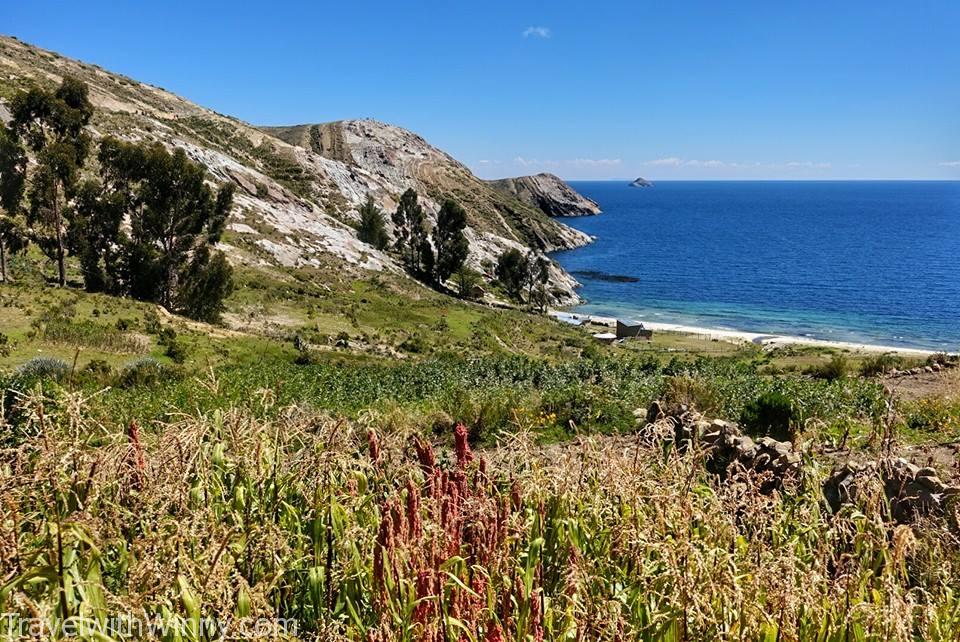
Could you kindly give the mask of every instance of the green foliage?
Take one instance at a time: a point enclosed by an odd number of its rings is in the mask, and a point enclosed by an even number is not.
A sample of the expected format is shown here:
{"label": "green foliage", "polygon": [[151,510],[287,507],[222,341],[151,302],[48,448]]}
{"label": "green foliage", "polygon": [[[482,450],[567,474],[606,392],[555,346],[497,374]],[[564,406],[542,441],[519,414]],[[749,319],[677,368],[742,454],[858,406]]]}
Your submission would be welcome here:
{"label": "green foliage", "polygon": [[[218,383],[214,393],[190,380],[168,382],[154,387],[147,395],[121,389],[96,398],[104,413],[126,415],[134,411],[144,418],[163,418],[173,406],[207,411],[237,405],[252,405],[251,390],[270,390],[278,406],[299,403],[350,416],[375,408],[397,404],[413,410],[451,410],[441,404],[450,390],[488,390],[509,399],[522,399],[528,415],[560,411],[554,424],[568,430],[567,419],[573,418],[582,432],[615,432],[629,428],[623,421],[634,410],[664,396],[671,377],[684,376],[709,383],[717,417],[737,419],[745,407],[767,393],[778,393],[788,398],[804,418],[818,419],[830,424],[844,417],[867,423],[878,421],[887,412],[882,387],[865,379],[849,379],[830,382],[793,376],[771,377],[760,374],[754,366],[725,360],[709,359],[663,366],[647,357],[595,358],[555,362],[511,355],[465,358],[441,356],[410,362],[347,363],[313,353],[303,366],[294,365],[291,359],[257,359],[254,364],[226,366],[214,370]],[[413,354],[423,354],[430,349],[421,333],[409,337],[400,348]],[[598,405],[595,413],[573,411],[584,404],[575,400],[583,387]],[[569,412],[564,409],[564,396],[570,396]],[[490,430],[511,429],[506,423]],[[549,400],[550,408],[541,406]]]}
{"label": "green foliage", "polygon": [[495,273],[498,280],[512,298],[519,300],[528,281],[528,273],[525,255],[515,247],[505,251],[499,256]]}
{"label": "green foliage", "polygon": [[7,256],[25,249],[28,239],[28,234],[21,217],[21,203],[26,183],[27,159],[25,152],[14,131],[0,122],[0,283],[8,282],[7,265]]}
{"label": "green foliage", "polygon": [[910,430],[928,433],[934,433],[951,436],[960,431],[960,404],[940,398],[928,398],[920,399],[907,405],[905,409],[906,415],[905,424]]}
{"label": "green foliage", "polygon": [[36,166],[32,168],[27,197],[29,202],[28,219],[36,242],[49,258],[56,261],[58,269],[58,282],[63,287],[66,283],[66,234],[72,211],[76,185],[90,146],[90,136],[84,131],[93,113],[86,84],[68,75],[54,92],[34,88],[18,93],[11,102],[11,129],[15,136],[25,141],[28,148],[35,154]]}
{"label": "green foliage", "polygon": [[503,431],[513,427],[517,418],[517,412],[524,402],[523,396],[519,391],[506,388],[500,388],[481,390],[471,390],[460,386],[456,386],[443,394],[438,403],[440,410],[452,420],[452,424],[459,423],[468,426],[470,442],[475,445],[494,444]]}
{"label": "green foliage", "polygon": [[549,259],[531,250],[525,255],[513,247],[501,254],[496,267],[496,274],[497,278],[512,298],[518,301],[522,300],[525,292],[527,304],[531,307],[543,311],[548,303],[548,294],[545,288],[549,281]]}
{"label": "green foliage", "polygon": [[[67,76],[54,92],[34,88],[18,93],[11,102],[11,125],[0,130],[0,204],[4,211],[0,224],[0,275],[6,280],[6,252],[21,249],[25,235],[16,220],[27,168],[20,142],[24,140],[37,159],[29,180],[27,219],[33,239],[48,256],[57,262],[59,285],[66,285],[66,252],[78,256],[85,286],[89,291],[122,294],[160,303],[168,309],[205,321],[217,321],[232,289],[232,271],[222,254],[211,250],[222,234],[235,189],[228,183],[215,194],[206,184],[203,168],[189,160],[181,148],[170,153],[159,143],[149,144],[128,143],[109,137],[101,141],[98,155],[99,179],[78,180],[92,142],[85,129],[93,113],[86,84]],[[120,227],[125,218],[130,220],[129,237]]]}
{"label": "green foliage", "polygon": [[431,262],[433,258],[431,248],[429,258],[425,254],[425,250],[430,248],[426,217],[415,190],[409,188],[401,196],[397,208],[392,216],[396,236],[395,247],[400,254],[407,269],[412,275],[421,276],[432,273],[426,270],[429,266],[424,265],[425,258]]}
{"label": "green foliage", "polygon": [[465,210],[456,202],[448,199],[443,204],[438,214],[436,227],[434,231],[434,243],[436,250],[436,264],[435,269],[436,279],[439,283],[443,283],[462,267],[468,255],[469,247],[464,231],[467,223]]}
{"label": "green foliage", "polygon": [[459,267],[454,275],[454,279],[457,285],[458,297],[465,299],[471,299],[475,298],[474,293],[480,287],[482,283],[481,275],[464,264]]}
{"label": "green foliage", "polygon": [[165,347],[164,354],[175,363],[180,364],[184,363],[188,355],[188,352],[185,346],[178,338],[175,331],[166,327],[160,334],[160,344]]}
{"label": "green foliage", "polygon": [[83,370],[84,374],[95,377],[97,380],[102,381],[107,379],[112,374],[113,370],[111,366],[105,361],[101,359],[94,359],[87,363]]}
{"label": "green foliage", "polygon": [[770,392],[764,394],[744,407],[741,416],[741,422],[748,433],[754,435],[765,435],[781,441],[794,441],[799,429],[800,415],[793,401],[785,395],[777,392]]}
{"label": "green foliage", "polygon": [[118,376],[117,383],[119,387],[128,389],[142,387],[148,387],[163,383],[174,382],[182,379],[183,373],[179,369],[165,365],[150,357],[145,357],[129,363],[122,368]]}
{"label": "green foliage", "polygon": [[100,182],[93,180],[85,180],[78,186],[71,218],[72,223],[67,235],[67,246],[72,254],[79,257],[85,288],[91,292],[118,292],[122,289],[117,281],[120,270],[120,260],[123,241],[120,231],[125,211],[122,194],[106,191]]}
{"label": "green foliage", "polygon": [[810,366],[806,371],[807,374],[816,378],[831,381],[843,378],[847,376],[850,369],[849,362],[846,356],[839,354],[834,354],[827,363]]}
{"label": "green foliage", "polygon": [[368,194],[366,201],[361,207],[359,211],[360,217],[360,222],[358,228],[358,236],[360,240],[380,250],[385,250],[389,243],[389,237],[387,233],[382,210],[374,203],[372,196]]}
{"label": "green foliage", "polygon": [[234,290],[233,269],[222,252],[212,252],[207,245],[199,247],[182,273],[180,286],[177,296],[177,308],[185,315],[198,320],[213,323],[218,323],[225,308],[225,301]]}
{"label": "green foliage", "polygon": [[225,184],[216,194],[206,185],[204,168],[189,160],[183,150],[177,149],[171,154],[161,144],[140,145],[107,138],[101,144],[99,159],[105,192],[89,206],[90,217],[105,226],[106,236],[117,233],[118,221],[127,215],[131,222],[130,237],[118,239],[124,255],[116,261],[120,266],[121,283],[118,289],[137,298],[158,302],[168,309],[205,321],[217,321],[223,309],[223,302],[232,290],[232,270],[221,253],[213,251],[212,246],[220,239],[232,202],[234,189],[232,184]]}
{"label": "green foliage", "polygon": [[428,345],[420,334],[413,334],[406,338],[398,347],[402,350],[414,354],[423,354],[429,351]]}
{"label": "green foliage", "polygon": [[874,355],[864,358],[860,365],[860,375],[866,377],[872,377],[881,376],[893,369],[903,366],[903,359],[896,355],[887,353]]}
{"label": "green foliage", "polygon": [[627,404],[604,386],[570,382],[561,387],[544,391],[538,410],[538,415],[533,418],[551,434],[550,427],[556,427],[559,432],[552,432],[553,436],[569,437],[579,432],[627,433],[635,428],[632,404]]}

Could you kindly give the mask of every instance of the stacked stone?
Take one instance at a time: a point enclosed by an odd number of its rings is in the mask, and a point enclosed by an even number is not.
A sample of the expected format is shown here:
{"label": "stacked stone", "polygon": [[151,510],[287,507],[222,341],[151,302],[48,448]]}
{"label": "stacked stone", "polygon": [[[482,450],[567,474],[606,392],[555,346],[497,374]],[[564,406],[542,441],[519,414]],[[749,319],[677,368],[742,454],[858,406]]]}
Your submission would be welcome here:
{"label": "stacked stone", "polygon": [[[759,489],[765,492],[782,487],[783,480],[801,475],[801,454],[794,450],[792,444],[765,437],[755,440],[743,434],[737,424],[718,419],[708,420],[698,413],[683,406],[668,413],[659,401],[655,401],[647,408],[634,411],[638,428],[660,427],[653,434],[657,439],[672,440],[680,452],[696,444],[705,451],[707,469],[724,478],[733,470],[739,468],[766,475]],[[943,516],[960,496],[960,487],[946,485],[931,467],[921,468],[899,457],[859,464],[850,462],[835,471],[823,484],[823,495],[834,513],[843,505],[859,501],[870,480],[878,480],[889,503],[892,518],[900,523],[910,523],[922,516]]]}
{"label": "stacked stone", "polygon": [[724,477],[733,466],[761,473],[769,473],[770,481],[768,488],[778,487],[784,478],[799,475],[801,471],[801,457],[789,442],[781,442],[769,437],[764,437],[756,441],[741,432],[737,424],[718,419],[708,420],[698,413],[682,406],[670,414],[665,413],[660,402],[654,401],[648,409],[636,411],[637,423],[648,425],[658,422],[669,422],[673,428],[673,440],[679,450],[683,451],[694,444],[704,447],[708,470]]}
{"label": "stacked stone", "polygon": [[860,464],[850,462],[833,473],[826,481],[823,488],[824,495],[832,509],[837,512],[843,504],[857,501],[868,479],[879,479],[883,486],[884,495],[889,503],[892,518],[899,523],[910,523],[922,516],[942,516],[949,502],[960,495],[960,487],[946,485],[931,467],[921,468],[901,458],[893,458]]}
{"label": "stacked stone", "polygon": [[801,472],[801,455],[795,452],[791,443],[779,441],[767,436],[754,441],[750,436],[743,435],[736,424],[720,420],[714,420],[710,425],[709,430],[701,436],[701,441],[707,449],[708,455],[707,466],[711,471],[724,476],[732,465],[757,472],[770,474],[770,481],[765,486],[769,489],[780,486],[781,482],[788,477],[797,477]]}

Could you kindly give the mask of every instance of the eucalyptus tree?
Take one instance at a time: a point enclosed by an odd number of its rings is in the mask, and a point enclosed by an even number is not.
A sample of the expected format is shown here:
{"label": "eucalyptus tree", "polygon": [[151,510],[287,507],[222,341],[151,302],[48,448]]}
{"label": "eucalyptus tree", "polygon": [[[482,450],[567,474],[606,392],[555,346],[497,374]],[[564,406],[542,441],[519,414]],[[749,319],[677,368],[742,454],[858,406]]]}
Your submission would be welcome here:
{"label": "eucalyptus tree", "polygon": [[22,221],[21,206],[25,185],[27,161],[25,152],[14,132],[4,125],[0,125],[0,283],[6,283],[9,278],[7,266],[8,253],[14,253],[26,247],[28,239],[26,229]]}
{"label": "eucalyptus tree", "polygon": [[429,234],[425,212],[419,202],[417,192],[409,187],[401,196],[398,206],[392,216],[396,235],[396,248],[400,253],[407,270],[414,275],[421,275],[424,271],[424,262],[432,262],[432,251],[427,255],[425,246],[429,244]]}
{"label": "eucalyptus tree", "polygon": [[436,252],[435,274],[437,282],[442,284],[461,268],[466,260],[469,250],[469,245],[464,232],[466,225],[466,213],[463,207],[453,200],[446,200],[438,213],[437,222],[433,235]]}
{"label": "eucalyptus tree", "polygon": [[47,256],[57,263],[57,282],[62,286],[66,285],[67,228],[80,177],[80,172],[89,152],[92,140],[85,129],[93,114],[86,84],[72,77],[65,77],[58,88],[52,91],[36,87],[19,93],[11,101],[11,129],[34,155],[36,164],[32,171],[27,192],[27,221],[31,228],[32,237]]}
{"label": "eucalyptus tree", "polygon": [[372,196],[368,194],[367,198],[363,205],[359,208],[360,220],[358,228],[358,236],[360,240],[375,247],[380,250],[385,249],[389,243],[389,237],[387,232],[382,210],[375,203]]}
{"label": "eucalyptus tree", "polygon": [[232,270],[225,258],[215,247],[222,235],[233,200],[234,186],[229,182],[215,191],[207,184],[205,168],[190,160],[181,148],[170,152],[161,143],[135,144],[107,138],[101,145],[99,159],[107,203],[102,203],[99,211],[103,225],[113,225],[117,207],[129,221],[129,235],[119,239],[122,254],[119,271],[125,292],[139,299],[156,301],[169,310],[207,321],[216,320],[223,308],[223,300],[232,289]]}

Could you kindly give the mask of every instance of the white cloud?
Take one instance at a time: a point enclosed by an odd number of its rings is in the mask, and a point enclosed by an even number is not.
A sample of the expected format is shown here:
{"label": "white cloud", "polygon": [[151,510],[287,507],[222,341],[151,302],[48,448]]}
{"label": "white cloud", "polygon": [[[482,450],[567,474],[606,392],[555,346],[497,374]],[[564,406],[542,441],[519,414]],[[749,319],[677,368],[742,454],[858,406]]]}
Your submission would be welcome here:
{"label": "white cloud", "polygon": [[581,158],[568,161],[564,161],[568,164],[575,166],[588,166],[592,167],[597,166],[617,166],[621,164],[621,159],[583,159]]}
{"label": "white cloud", "polygon": [[646,165],[661,166],[670,166],[677,167],[683,164],[685,162],[681,159],[676,157],[669,157],[652,160],[645,162]]}
{"label": "white cloud", "polygon": [[698,159],[684,159],[677,157],[666,157],[645,161],[644,165],[650,166],[679,168],[683,167],[716,169],[723,168],[728,169],[757,168],[822,169],[828,169],[832,167],[831,163],[827,162],[799,161],[791,161],[783,163],[770,163],[727,161],[715,159],[702,160]]}
{"label": "white cloud", "polygon": [[738,166],[739,164],[712,159],[708,160],[691,159],[687,160],[676,157],[668,157],[647,161],[643,164],[651,166],[672,167],[697,167],[716,168],[723,167]]}
{"label": "white cloud", "polygon": [[940,161],[939,166],[948,167],[960,167],[960,160],[955,160],[957,161],[947,161],[941,162]]}
{"label": "white cloud", "polygon": [[792,161],[785,163],[785,167],[790,168],[813,169],[827,169],[831,168],[832,164],[828,162],[798,161]]}
{"label": "white cloud", "polygon": [[705,160],[703,161],[694,159],[686,162],[687,165],[694,167],[724,167],[729,164],[723,161],[717,160]]}
{"label": "white cloud", "polygon": [[551,38],[551,31],[548,27],[538,26],[529,26],[521,33],[524,38],[532,37],[543,38]]}
{"label": "white cloud", "polygon": [[550,160],[530,159],[520,156],[518,156],[513,159],[514,164],[524,167],[538,166],[555,167],[567,166],[568,167],[603,167],[618,166],[622,163],[622,159],[595,159],[583,158],[560,160]]}

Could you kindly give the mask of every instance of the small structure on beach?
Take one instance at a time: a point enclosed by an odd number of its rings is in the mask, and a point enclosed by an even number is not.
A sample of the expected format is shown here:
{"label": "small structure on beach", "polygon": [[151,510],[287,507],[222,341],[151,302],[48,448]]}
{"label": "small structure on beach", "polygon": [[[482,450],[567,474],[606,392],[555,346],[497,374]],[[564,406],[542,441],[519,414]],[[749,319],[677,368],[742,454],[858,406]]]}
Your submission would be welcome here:
{"label": "small structure on beach", "polygon": [[617,335],[613,333],[605,332],[607,333],[596,333],[592,335],[593,338],[603,343],[610,344],[617,340]]}
{"label": "small structure on beach", "polygon": [[616,339],[641,338],[651,340],[653,335],[653,331],[646,329],[642,323],[630,321],[623,321],[618,319],[616,323]]}

